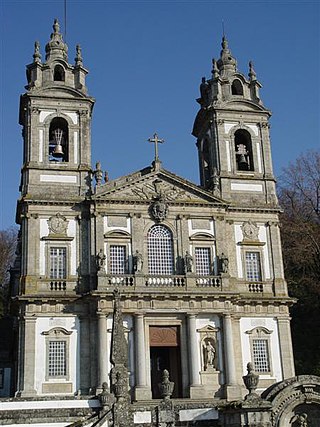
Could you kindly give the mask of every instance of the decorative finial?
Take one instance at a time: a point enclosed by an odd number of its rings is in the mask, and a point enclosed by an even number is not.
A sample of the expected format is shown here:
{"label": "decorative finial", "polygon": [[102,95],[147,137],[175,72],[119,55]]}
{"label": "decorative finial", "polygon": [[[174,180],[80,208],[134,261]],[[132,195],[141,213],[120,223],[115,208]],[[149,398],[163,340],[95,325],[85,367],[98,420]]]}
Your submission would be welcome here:
{"label": "decorative finial", "polygon": [[174,382],[170,381],[169,377],[170,375],[168,370],[164,369],[162,373],[162,382],[158,384],[159,389],[162,397],[164,400],[169,400],[173,392],[174,388]]}
{"label": "decorative finial", "polygon": [[34,55],[33,53],[34,62],[37,63],[41,62],[40,45],[39,41],[35,41],[34,48]]}
{"label": "decorative finial", "polygon": [[217,79],[219,76],[219,70],[217,64],[217,62],[215,58],[213,58],[212,61],[212,74],[213,78]]}
{"label": "decorative finial", "polygon": [[60,26],[57,18],[54,19],[53,29],[55,34],[61,33],[60,32]]}
{"label": "decorative finial", "polygon": [[256,79],[256,73],[254,69],[253,62],[251,61],[249,61],[249,71],[248,75],[251,81],[257,80]]}
{"label": "decorative finial", "polygon": [[75,60],[76,66],[81,66],[83,65],[83,61],[82,54],[81,46],[78,44],[76,47],[76,55]]}
{"label": "decorative finial", "polygon": [[259,397],[255,392],[256,389],[258,385],[259,379],[259,375],[255,374],[254,371],[254,367],[252,362],[247,363],[247,375],[243,376],[243,380],[246,387],[249,392],[245,397],[246,400],[259,398]]}
{"label": "decorative finial", "polygon": [[228,42],[225,36],[226,35],[223,35],[222,40],[221,47],[222,45],[223,50],[226,50],[228,47]]}

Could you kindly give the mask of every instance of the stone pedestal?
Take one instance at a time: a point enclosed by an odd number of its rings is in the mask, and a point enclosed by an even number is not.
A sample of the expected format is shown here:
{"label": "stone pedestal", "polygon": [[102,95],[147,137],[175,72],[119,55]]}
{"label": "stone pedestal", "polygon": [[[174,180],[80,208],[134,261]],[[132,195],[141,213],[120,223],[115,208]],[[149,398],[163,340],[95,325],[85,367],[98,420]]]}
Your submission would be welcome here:
{"label": "stone pedestal", "polygon": [[152,398],[151,390],[150,387],[146,386],[136,386],[135,389],[134,393],[134,397],[136,401],[151,400]]}
{"label": "stone pedestal", "polygon": [[200,372],[201,385],[195,386],[190,386],[190,398],[192,399],[213,398],[215,394],[220,388],[219,380],[219,376],[220,372],[214,369],[208,369],[208,370]]}

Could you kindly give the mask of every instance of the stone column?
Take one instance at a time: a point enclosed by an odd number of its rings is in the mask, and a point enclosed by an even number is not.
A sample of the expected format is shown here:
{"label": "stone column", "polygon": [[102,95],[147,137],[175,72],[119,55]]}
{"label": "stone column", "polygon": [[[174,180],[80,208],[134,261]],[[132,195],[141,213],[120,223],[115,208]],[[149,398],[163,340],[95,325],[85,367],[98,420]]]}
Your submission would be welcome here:
{"label": "stone column", "polygon": [[23,372],[24,372],[22,396],[26,397],[29,396],[33,396],[36,394],[35,385],[35,358],[36,354],[35,341],[36,319],[35,317],[28,317],[26,316],[24,320],[24,367]]}
{"label": "stone column", "polygon": [[108,360],[108,354],[109,354],[107,346],[107,318],[105,313],[98,313],[98,389],[102,391],[102,384],[105,382],[109,383],[108,380],[107,364]]}
{"label": "stone column", "polygon": [[228,400],[234,400],[240,398],[241,396],[240,388],[237,384],[235,364],[234,340],[233,336],[232,319],[230,314],[225,314],[224,319],[224,339],[225,355],[226,387],[226,396]]}
{"label": "stone column", "polygon": [[196,326],[196,314],[188,314],[188,322],[189,358],[190,385],[190,398],[197,398],[197,391],[193,388],[201,386],[200,379],[200,365],[199,356],[197,335]]}
{"label": "stone column", "polygon": [[279,338],[281,359],[283,375],[283,379],[290,378],[295,376],[295,369],[294,365],[292,344],[291,335],[290,322],[290,318],[286,317],[287,318],[278,318],[278,322]]}
{"label": "stone column", "polygon": [[151,392],[150,387],[147,386],[146,375],[146,361],[148,356],[146,352],[145,340],[145,336],[144,313],[139,313],[135,315],[135,328],[134,332],[135,348],[135,366],[136,372],[135,379],[136,377],[135,396],[136,400],[146,400],[151,398]]}
{"label": "stone column", "polygon": [[90,360],[90,346],[87,344],[90,342],[90,338],[89,321],[88,317],[80,317],[80,349],[81,347],[80,356],[80,384],[81,394],[88,394],[91,385],[90,376],[91,378],[90,365],[93,361]]}

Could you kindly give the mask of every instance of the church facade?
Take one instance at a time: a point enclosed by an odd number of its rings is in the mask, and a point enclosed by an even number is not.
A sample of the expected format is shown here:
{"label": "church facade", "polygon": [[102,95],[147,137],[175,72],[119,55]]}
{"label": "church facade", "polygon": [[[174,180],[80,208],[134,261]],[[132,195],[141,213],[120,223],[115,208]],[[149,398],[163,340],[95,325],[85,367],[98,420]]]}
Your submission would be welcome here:
{"label": "church facade", "polygon": [[[132,174],[110,181],[99,163],[92,169],[90,128],[94,101],[87,91],[81,48],[77,46],[74,66],[68,62],[67,48],[56,21],[42,62],[39,43],[35,43],[33,62],[27,66],[27,90],[20,99],[20,121],[23,131],[23,159],[17,217],[20,228],[17,260],[13,272],[13,297],[19,324],[19,336],[16,374],[11,373],[15,397],[0,404],[4,419],[0,424],[67,426],[77,421],[78,425],[151,426],[224,425],[299,426],[308,411],[296,408],[298,402],[283,406],[288,387],[305,397],[304,381],[312,388],[312,407],[318,395],[319,380],[295,377],[290,328],[289,306],[293,303],[288,296],[282,261],[278,206],[271,158],[269,128],[270,111],[263,105],[259,92],[261,86],[250,62],[248,78],[240,73],[224,36],[220,57],[213,65],[211,79],[202,79],[199,102],[200,108],[193,127],[199,157],[200,185],[196,185],[164,169],[158,155],[158,134],[149,140],[155,144],[155,158],[151,165]],[[125,398],[117,391],[124,376]],[[230,401],[239,403],[231,408]]]}

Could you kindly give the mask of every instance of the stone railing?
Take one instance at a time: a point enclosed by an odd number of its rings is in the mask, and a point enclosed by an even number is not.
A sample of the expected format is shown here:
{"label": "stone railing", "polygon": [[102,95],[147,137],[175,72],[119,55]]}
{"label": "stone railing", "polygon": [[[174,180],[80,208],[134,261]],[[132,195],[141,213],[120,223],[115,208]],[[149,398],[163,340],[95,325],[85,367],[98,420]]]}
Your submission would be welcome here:
{"label": "stone railing", "polygon": [[197,276],[196,279],[196,286],[199,287],[204,287],[217,288],[221,289],[222,284],[222,280],[220,276]]}
{"label": "stone railing", "polygon": [[145,282],[146,286],[159,287],[185,287],[186,283],[186,279],[185,276],[179,275],[161,276],[163,275],[150,275],[145,277]]}
{"label": "stone railing", "polygon": [[135,286],[135,276],[131,275],[116,275],[112,274],[114,275],[108,275],[107,277],[108,283],[109,285],[131,287],[131,286]]}
{"label": "stone railing", "polygon": [[37,292],[46,294],[49,293],[73,293],[77,291],[77,287],[78,283],[76,279],[70,279],[72,280],[64,279],[42,279],[38,281],[37,282]]}

